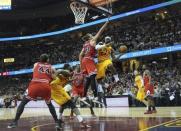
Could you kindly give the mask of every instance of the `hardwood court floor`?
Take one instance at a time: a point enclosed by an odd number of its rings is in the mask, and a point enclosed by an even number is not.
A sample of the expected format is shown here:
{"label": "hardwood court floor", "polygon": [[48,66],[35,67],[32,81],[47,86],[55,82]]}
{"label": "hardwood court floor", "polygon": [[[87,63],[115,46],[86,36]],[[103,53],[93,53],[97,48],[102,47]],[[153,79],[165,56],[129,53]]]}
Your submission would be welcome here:
{"label": "hardwood court floor", "polygon": [[[120,131],[136,131],[140,130],[145,131],[143,130],[156,131],[181,131],[181,107],[160,107],[162,108],[157,108],[158,113],[149,115],[144,115],[145,108],[98,108],[94,109],[97,116],[98,117],[94,117],[90,116],[90,112],[89,109],[81,109],[81,113],[89,124],[93,127],[86,129],[84,129],[80,128],[79,124],[76,119],[70,120],[68,116],[70,112],[71,111],[67,109],[64,114],[67,117],[63,118],[65,119],[64,131]],[[16,110],[17,109],[0,109],[0,131],[29,131],[33,129],[32,131],[53,131],[55,130],[54,125],[54,123],[51,117],[47,108],[25,108],[24,112],[19,122],[19,124],[18,128],[12,129],[7,129],[6,127],[11,120],[12,118],[13,120]],[[58,108],[57,111],[58,113]]]}

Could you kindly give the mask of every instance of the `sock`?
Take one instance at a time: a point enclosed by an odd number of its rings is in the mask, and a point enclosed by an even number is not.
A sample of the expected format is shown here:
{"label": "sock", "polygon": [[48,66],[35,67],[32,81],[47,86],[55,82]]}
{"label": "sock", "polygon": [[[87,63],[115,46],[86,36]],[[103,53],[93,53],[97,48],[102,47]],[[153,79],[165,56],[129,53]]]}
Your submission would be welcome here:
{"label": "sock", "polygon": [[118,74],[114,74],[116,75],[113,75],[116,82],[120,81],[119,80]]}
{"label": "sock", "polygon": [[82,116],[78,115],[76,116],[79,122],[82,122],[83,120]]}

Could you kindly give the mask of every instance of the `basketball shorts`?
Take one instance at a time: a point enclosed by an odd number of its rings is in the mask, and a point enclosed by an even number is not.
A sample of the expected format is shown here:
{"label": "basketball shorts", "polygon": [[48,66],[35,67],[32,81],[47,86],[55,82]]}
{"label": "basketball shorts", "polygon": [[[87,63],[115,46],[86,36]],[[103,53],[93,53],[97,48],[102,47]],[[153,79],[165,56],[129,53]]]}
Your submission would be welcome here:
{"label": "basketball shorts", "polygon": [[82,69],[80,70],[84,71],[82,72],[89,76],[94,75],[92,74],[97,74],[97,69],[95,63],[93,59],[85,58],[83,58],[81,66]]}
{"label": "basketball shorts", "polygon": [[97,64],[97,74],[96,79],[104,78],[106,75],[106,71],[109,65],[112,65],[112,61],[109,59],[107,60],[106,60]]}
{"label": "basketball shorts", "polygon": [[140,101],[143,101],[144,100],[146,95],[145,94],[144,87],[140,89],[139,89],[137,93],[136,99]]}
{"label": "basketball shorts", "polygon": [[51,88],[49,84],[50,83],[36,82],[30,82],[30,83],[27,90],[27,94],[26,98],[30,99],[31,100],[36,100],[37,98],[41,98],[47,101],[50,101],[51,99]]}
{"label": "basketball shorts", "polygon": [[83,97],[84,95],[84,88],[82,84],[81,86],[77,87],[73,87],[72,91],[72,95],[73,97],[78,96]]}

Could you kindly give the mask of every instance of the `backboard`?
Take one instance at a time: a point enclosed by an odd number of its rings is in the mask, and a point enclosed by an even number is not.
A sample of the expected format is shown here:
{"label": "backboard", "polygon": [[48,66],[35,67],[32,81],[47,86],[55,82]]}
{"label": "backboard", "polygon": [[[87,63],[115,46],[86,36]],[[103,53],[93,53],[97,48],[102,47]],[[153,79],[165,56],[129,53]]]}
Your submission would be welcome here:
{"label": "backboard", "polygon": [[103,13],[107,15],[112,15],[113,14],[112,9],[112,4],[118,0],[75,0],[84,4],[90,9],[98,12],[103,14]]}

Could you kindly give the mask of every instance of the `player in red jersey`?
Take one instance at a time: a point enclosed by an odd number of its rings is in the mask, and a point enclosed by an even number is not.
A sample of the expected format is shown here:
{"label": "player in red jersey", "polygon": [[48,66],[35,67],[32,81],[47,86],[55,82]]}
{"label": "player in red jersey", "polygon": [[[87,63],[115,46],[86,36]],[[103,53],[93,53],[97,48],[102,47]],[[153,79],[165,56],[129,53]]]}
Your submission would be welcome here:
{"label": "player in red jersey", "polygon": [[107,21],[101,28],[95,36],[93,36],[90,34],[85,35],[88,37],[86,42],[85,43],[81,52],[79,55],[79,59],[82,72],[83,72],[87,75],[86,78],[86,82],[84,92],[84,98],[87,94],[87,90],[88,92],[89,85],[91,85],[91,88],[94,94],[94,97],[97,97],[97,93],[96,80],[96,75],[97,71],[95,61],[94,63],[94,58],[96,54],[96,44],[97,40],[99,37],[103,32],[108,23]]}
{"label": "player in red jersey", "polygon": [[20,117],[23,112],[25,106],[28,102],[32,100],[36,100],[38,96],[45,100],[46,103],[48,107],[50,112],[54,119],[56,124],[56,128],[59,129],[61,128],[61,123],[58,121],[55,109],[51,102],[51,90],[50,83],[54,77],[55,71],[52,67],[48,62],[49,62],[49,58],[47,54],[42,54],[40,57],[40,62],[38,62],[34,64],[33,73],[33,78],[30,83],[28,87],[26,96],[23,99],[17,109],[16,115],[14,120],[13,121],[8,127],[9,128],[13,128],[17,127],[18,123],[18,121]]}
{"label": "player in red jersey", "polygon": [[72,85],[73,85],[72,92],[72,96],[75,97],[80,97],[78,96],[83,97],[84,95],[84,79],[85,75],[80,71],[80,66],[77,66],[73,74],[73,78]]}
{"label": "player in red jersey", "polygon": [[[154,91],[154,87],[151,83],[151,75],[149,70],[147,69],[146,68],[144,72],[143,75],[144,84],[146,95],[146,99],[148,103],[148,110],[143,114],[149,114],[156,113],[157,112],[155,106],[154,97],[153,99]],[[147,67],[143,67],[145,68]]]}
{"label": "player in red jersey", "polygon": [[[95,114],[94,111],[92,107],[92,104],[88,104],[85,100],[79,98],[82,98],[84,95],[84,82],[85,74],[84,74],[80,71],[80,67],[78,64],[73,74],[73,78],[71,79],[73,79],[72,84],[73,88],[72,89],[72,96],[75,104],[77,101],[78,100],[82,102],[87,105],[90,109],[91,113],[94,117]],[[71,110],[71,116],[73,116],[73,112]],[[88,101],[90,101],[89,99]]]}

